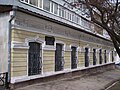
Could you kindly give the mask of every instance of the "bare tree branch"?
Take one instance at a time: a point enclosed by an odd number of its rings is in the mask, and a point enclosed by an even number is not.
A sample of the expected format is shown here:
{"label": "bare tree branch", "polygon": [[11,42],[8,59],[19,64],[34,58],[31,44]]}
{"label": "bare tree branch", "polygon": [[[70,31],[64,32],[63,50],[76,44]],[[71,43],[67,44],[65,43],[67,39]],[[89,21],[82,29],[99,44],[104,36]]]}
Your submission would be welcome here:
{"label": "bare tree branch", "polygon": [[[114,47],[115,47],[118,54],[120,57],[120,0],[78,0],[78,2],[83,4],[84,6],[85,4],[90,13],[91,21],[94,23],[99,25],[107,31],[110,36],[112,41],[113,41]],[[100,12],[99,15],[100,19],[99,21],[98,17],[96,18],[95,16],[96,10]]]}

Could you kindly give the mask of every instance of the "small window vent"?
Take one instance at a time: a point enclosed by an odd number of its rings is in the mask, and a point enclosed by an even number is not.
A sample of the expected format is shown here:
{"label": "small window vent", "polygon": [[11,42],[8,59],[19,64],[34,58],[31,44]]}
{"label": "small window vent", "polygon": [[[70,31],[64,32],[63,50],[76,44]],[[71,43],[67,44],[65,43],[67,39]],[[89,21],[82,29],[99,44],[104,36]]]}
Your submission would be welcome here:
{"label": "small window vent", "polygon": [[55,39],[53,36],[45,36],[46,45],[54,45]]}

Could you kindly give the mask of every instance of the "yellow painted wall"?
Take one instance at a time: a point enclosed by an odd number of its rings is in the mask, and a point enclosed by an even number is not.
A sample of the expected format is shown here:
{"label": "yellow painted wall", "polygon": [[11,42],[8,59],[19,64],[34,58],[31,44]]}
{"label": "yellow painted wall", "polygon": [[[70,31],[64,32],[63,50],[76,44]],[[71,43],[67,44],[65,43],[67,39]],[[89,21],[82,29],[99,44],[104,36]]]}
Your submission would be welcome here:
{"label": "yellow painted wall", "polygon": [[107,51],[106,56],[107,64],[109,61],[109,51],[108,53]]}
{"label": "yellow painted wall", "polygon": [[90,52],[89,61],[90,65],[93,65],[93,52],[92,51]]}
{"label": "yellow painted wall", "polygon": [[55,63],[55,51],[53,50],[44,50],[43,53],[43,74],[45,72],[49,72],[54,71]]}
{"label": "yellow painted wall", "polygon": [[104,64],[105,63],[104,52],[103,50],[102,52],[102,64]]}
{"label": "yellow painted wall", "polygon": [[[28,50],[26,49],[12,49],[11,52],[11,76],[13,77],[27,75],[27,62]],[[54,72],[55,70],[55,50],[49,50],[43,49],[43,53],[42,57],[43,57],[42,63],[43,69],[43,73],[46,72]],[[12,30],[12,34],[11,39],[13,43],[13,41],[18,42],[25,43],[25,39],[27,38],[34,37],[32,38],[38,37],[43,40],[45,40],[45,36],[47,35],[43,34],[33,32],[25,31],[24,31],[16,29],[17,30],[13,29],[15,30]],[[65,46],[69,46],[74,44],[80,47],[83,47],[87,45],[89,43],[80,41],[68,39],[67,38],[55,37],[56,41],[61,41],[65,43]],[[71,52],[70,50],[66,51],[65,49],[64,56],[64,69],[72,68],[71,67]],[[84,57],[84,51],[78,51],[78,67],[83,67],[85,66],[84,59],[85,55]],[[90,65],[93,65],[93,54],[91,51],[89,54]],[[97,52],[97,64],[99,64],[99,52]],[[91,45],[92,47],[92,44]]]}
{"label": "yellow painted wall", "polygon": [[37,37],[39,36],[39,38],[44,39],[45,37],[45,35],[32,32],[25,31],[21,30],[16,30],[18,29],[14,30],[16,29],[12,30],[12,34],[11,38],[12,36],[12,41],[23,42],[25,42],[26,37],[27,38],[34,37],[38,36]]}
{"label": "yellow painted wall", "polygon": [[110,55],[110,60],[112,63],[112,52],[110,52],[111,57]]}
{"label": "yellow painted wall", "polygon": [[70,64],[71,61],[71,57],[70,59],[71,53],[70,51],[65,51],[64,54],[64,69],[70,68],[71,66],[71,62]]}
{"label": "yellow painted wall", "polygon": [[97,61],[96,62],[97,66],[99,63],[99,51],[97,51],[96,54]]}
{"label": "yellow painted wall", "polygon": [[12,49],[11,52],[11,75],[12,77],[26,75],[27,73],[27,54],[28,56],[27,51],[26,49]]}
{"label": "yellow painted wall", "polygon": [[84,52],[78,52],[78,66],[80,67],[84,67],[85,63],[84,65],[84,59],[85,55],[84,57]]}
{"label": "yellow painted wall", "polygon": [[[21,76],[27,75],[27,60],[28,52],[27,54],[28,50],[26,49],[12,49],[11,52],[11,75],[12,77]],[[13,41],[16,42],[25,43],[25,39],[27,38],[36,37],[36,36],[40,38],[44,39],[45,36],[42,34],[35,33],[21,30],[15,29],[13,31],[12,29],[11,39],[13,43]]]}

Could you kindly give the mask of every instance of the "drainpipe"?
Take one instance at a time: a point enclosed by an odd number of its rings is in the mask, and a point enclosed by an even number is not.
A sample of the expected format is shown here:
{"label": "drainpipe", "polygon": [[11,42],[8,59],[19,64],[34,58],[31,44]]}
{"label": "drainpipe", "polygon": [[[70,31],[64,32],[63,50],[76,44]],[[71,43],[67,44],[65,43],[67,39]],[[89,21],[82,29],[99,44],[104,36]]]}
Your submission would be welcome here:
{"label": "drainpipe", "polygon": [[9,25],[8,38],[8,75],[6,75],[7,77],[6,87],[8,88],[11,80],[11,39],[12,25],[12,21],[14,20],[16,13],[16,11],[14,11],[18,8],[15,6],[13,6],[12,9],[12,11],[10,11],[10,16]]}

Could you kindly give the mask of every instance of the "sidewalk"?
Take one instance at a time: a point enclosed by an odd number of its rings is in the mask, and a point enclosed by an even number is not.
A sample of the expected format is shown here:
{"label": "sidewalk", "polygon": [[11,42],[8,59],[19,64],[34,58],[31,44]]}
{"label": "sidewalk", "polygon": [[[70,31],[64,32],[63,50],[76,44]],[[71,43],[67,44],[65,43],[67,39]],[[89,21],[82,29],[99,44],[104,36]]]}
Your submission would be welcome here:
{"label": "sidewalk", "polygon": [[44,83],[36,84],[25,87],[18,89],[15,90],[105,90],[106,86],[107,87],[116,81],[120,80],[120,69],[114,69],[114,70],[103,72],[105,73],[100,73],[96,75],[85,76],[83,77],[78,77],[71,79],[56,81],[52,82],[54,81],[48,83]]}

